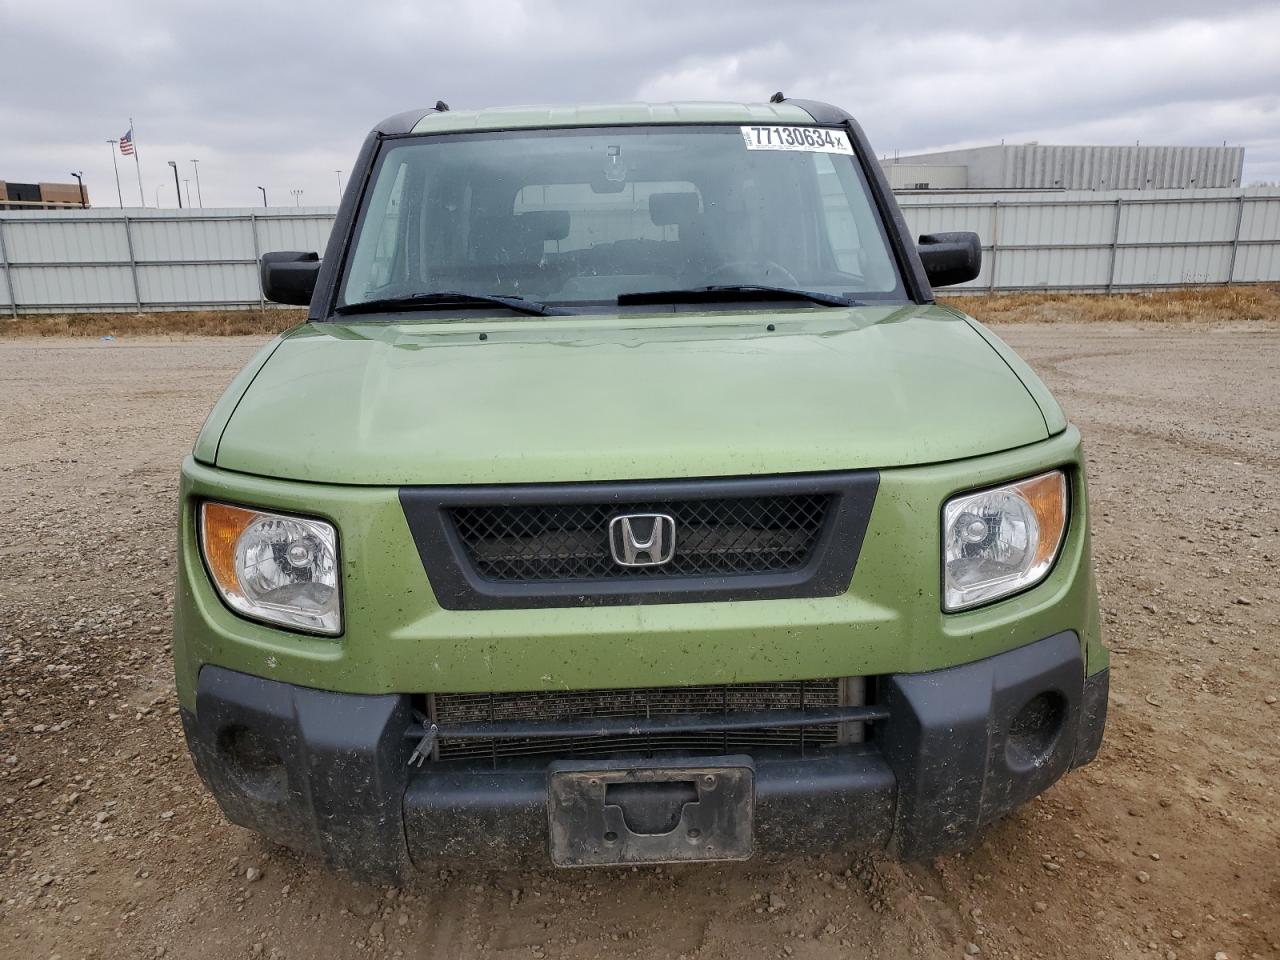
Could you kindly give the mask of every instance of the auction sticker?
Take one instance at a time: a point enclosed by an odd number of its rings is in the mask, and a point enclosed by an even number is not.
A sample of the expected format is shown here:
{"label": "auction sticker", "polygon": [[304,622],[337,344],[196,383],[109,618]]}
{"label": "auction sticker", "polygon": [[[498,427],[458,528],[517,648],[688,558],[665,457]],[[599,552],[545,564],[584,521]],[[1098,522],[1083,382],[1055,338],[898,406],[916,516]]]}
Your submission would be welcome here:
{"label": "auction sticker", "polygon": [[852,147],[845,131],[819,127],[801,126],[782,126],[762,125],[758,126],[741,126],[741,132],[747,148],[753,150],[775,150],[835,153],[853,155]]}

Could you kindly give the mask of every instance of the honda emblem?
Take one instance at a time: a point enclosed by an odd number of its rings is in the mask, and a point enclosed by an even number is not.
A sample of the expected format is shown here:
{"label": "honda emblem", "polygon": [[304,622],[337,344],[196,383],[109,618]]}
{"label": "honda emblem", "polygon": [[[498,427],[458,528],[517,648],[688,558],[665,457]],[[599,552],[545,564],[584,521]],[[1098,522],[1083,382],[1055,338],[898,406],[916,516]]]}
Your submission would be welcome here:
{"label": "honda emblem", "polygon": [[626,567],[648,567],[664,565],[673,559],[675,548],[675,521],[671,515],[650,513],[621,515],[613,518],[609,526],[609,540],[612,557],[617,564]]}

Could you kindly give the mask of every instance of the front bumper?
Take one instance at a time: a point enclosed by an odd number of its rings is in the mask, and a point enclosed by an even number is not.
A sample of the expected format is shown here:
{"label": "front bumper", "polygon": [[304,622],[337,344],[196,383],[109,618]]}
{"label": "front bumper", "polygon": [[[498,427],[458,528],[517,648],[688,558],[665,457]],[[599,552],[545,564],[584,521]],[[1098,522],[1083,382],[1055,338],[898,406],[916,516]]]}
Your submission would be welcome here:
{"label": "front bumper", "polygon": [[[1072,768],[1092,760],[1101,742],[1106,713],[1108,674],[1104,669],[1088,677],[1078,634],[1066,631],[982,660],[933,672],[888,675],[879,679],[877,702],[889,712],[867,743],[825,750],[811,757],[755,755],[755,851],[873,850],[904,860],[932,857],[971,845],[982,827],[1031,799]],[[199,675],[195,711],[182,710],[184,726],[197,769],[231,820],[286,845],[311,852],[362,877],[396,880],[436,859],[463,858],[501,863],[547,860],[547,760],[495,767],[446,762],[410,768],[412,711],[409,696],[328,693],[206,665]]]}

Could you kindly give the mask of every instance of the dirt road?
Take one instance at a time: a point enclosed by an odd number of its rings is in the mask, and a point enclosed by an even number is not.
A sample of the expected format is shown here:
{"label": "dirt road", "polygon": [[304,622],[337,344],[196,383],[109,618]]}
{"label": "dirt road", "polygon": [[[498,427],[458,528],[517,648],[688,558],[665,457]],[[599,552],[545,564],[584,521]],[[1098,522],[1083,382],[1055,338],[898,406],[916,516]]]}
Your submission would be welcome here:
{"label": "dirt road", "polygon": [[972,853],[907,867],[838,857],[620,872],[456,872],[427,876],[411,891],[360,887],[226,823],[192,772],[176,717],[168,645],[176,468],[213,401],[263,338],[0,340],[0,958],[277,957],[725,958],[790,957],[1214,958],[1280,957],[1280,477],[1280,322],[1237,324],[999,326],[998,330],[1036,366],[1086,435],[1095,505],[1095,549],[1113,665],[1111,722],[1100,758],[1001,825]]}

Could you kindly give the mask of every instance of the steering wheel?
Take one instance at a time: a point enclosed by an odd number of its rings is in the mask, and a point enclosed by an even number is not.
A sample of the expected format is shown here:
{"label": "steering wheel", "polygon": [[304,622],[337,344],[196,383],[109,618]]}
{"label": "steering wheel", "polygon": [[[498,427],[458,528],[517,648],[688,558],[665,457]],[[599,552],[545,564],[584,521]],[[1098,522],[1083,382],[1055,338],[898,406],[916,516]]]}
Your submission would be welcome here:
{"label": "steering wheel", "polygon": [[706,276],[706,283],[710,286],[733,283],[740,283],[783,286],[797,286],[799,281],[796,276],[784,266],[772,260],[732,260],[715,268]]}

